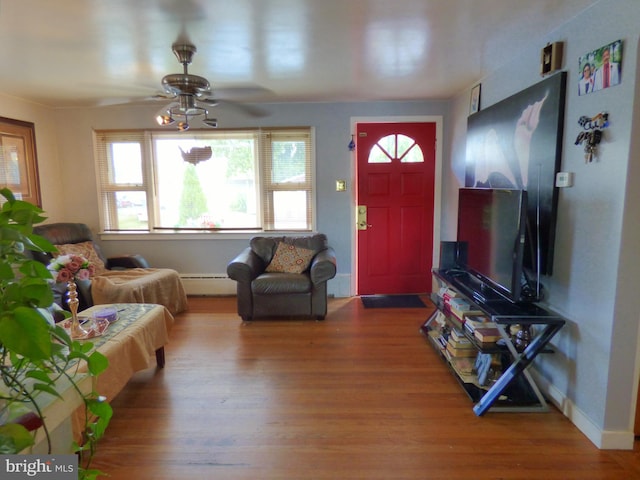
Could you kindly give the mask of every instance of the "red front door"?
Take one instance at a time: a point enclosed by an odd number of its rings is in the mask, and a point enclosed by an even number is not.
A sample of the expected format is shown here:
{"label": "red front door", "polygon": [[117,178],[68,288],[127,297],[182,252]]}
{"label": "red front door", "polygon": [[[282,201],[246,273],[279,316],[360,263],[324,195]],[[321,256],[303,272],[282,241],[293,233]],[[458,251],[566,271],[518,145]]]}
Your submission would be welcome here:
{"label": "red front door", "polygon": [[433,246],[433,228],[436,123],[357,123],[357,208],[366,207],[366,221],[362,221],[358,231],[357,250],[357,284],[358,294],[390,294],[430,292]]}

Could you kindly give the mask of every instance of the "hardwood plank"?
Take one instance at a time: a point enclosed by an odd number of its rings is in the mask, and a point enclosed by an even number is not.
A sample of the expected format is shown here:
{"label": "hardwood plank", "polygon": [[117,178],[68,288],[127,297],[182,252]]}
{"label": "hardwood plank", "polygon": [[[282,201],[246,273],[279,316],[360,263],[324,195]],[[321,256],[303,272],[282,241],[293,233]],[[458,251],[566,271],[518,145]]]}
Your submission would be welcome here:
{"label": "hardwood plank", "polygon": [[629,452],[600,451],[557,410],[546,413],[489,413],[480,419],[472,413],[472,404],[418,330],[430,311],[426,309],[364,309],[358,298],[330,300],[327,320],[261,320],[243,324],[235,312],[235,297],[190,297],[190,311],[178,316],[166,352],[166,367],[139,372],[112,402],[114,417],[93,464],[109,474],[113,480],[194,478],[207,479],[525,479],[580,480],[640,478],[638,448]]}

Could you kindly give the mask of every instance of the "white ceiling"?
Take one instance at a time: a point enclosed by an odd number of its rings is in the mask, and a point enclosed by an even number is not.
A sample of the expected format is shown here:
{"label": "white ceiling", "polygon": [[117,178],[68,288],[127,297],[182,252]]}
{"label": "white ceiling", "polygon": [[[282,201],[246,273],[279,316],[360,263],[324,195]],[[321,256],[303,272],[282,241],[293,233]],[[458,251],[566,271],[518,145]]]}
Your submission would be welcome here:
{"label": "white ceiling", "polygon": [[598,0],[0,0],[0,92],[49,106],[60,107],[107,104],[129,99],[143,99],[160,91],[160,80],[165,74],[183,71],[170,47],[178,38],[189,39],[199,49],[188,72],[207,77],[219,97],[245,101],[342,101],[447,98],[466,89],[519,52],[526,45],[569,20]]}

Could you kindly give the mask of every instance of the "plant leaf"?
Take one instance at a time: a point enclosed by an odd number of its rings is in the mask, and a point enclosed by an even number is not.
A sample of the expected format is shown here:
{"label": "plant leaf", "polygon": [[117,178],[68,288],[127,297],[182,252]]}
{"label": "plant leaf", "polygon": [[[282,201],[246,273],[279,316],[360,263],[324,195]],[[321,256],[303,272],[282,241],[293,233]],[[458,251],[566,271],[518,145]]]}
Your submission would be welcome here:
{"label": "plant leaf", "polygon": [[39,215],[43,211],[34,205],[22,200],[17,200],[12,203],[12,217],[15,221],[17,223],[24,227],[25,226],[31,227],[34,223],[38,223],[44,221],[46,217]]}
{"label": "plant leaf", "polygon": [[53,301],[53,294],[50,286],[47,282],[40,278],[23,278],[20,284],[20,292],[22,297],[22,301],[35,306],[42,307],[49,307]]}
{"label": "plant leaf", "polygon": [[88,359],[87,355],[81,352],[75,350],[71,350],[73,351],[70,351],[67,357],[70,361],[76,359],[88,361]]}
{"label": "plant leaf", "polygon": [[0,280],[11,280],[15,278],[15,273],[11,265],[7,262],[4,262],[0,263]]}
{"label": "plant leaf", "polygon": [[106,401],[98,399],[92,399],[87,402],[87,406],[90,412],[97,416],[98,420],[94,424],[93,432],[96,437],[96,440],[102,437],[108,425],[113,414],[112,407]]}
{"label": "plant leaf", "polygon": [[0,240],[10,242],[14,242],[22,240],[22,234],[12,225],[8,226],[4,226],[0,227]]}
{"label": "plant leaf", "polygon": [[15,454],[34,444],[34,439],[27,429],[21,425],[14,423],[11,423],[0,426],[0,453],[7,454]]}
{"label": "plant leaf", "polygon": [[55,383],[44,370],[32,370],[28,371],[25,375],[26,377],[35,379],[47,384],[51,384]]}
{"label": "plant leaf", "polygon": [[27,234],[24,240],[26,249],[39,251],[46,252],[54,252],[58,249],[52,243],[43,237],[38,235],[32,234]]}
{"label": "plant leaf", "polygon": [[44,384],[38,383],[37,383],[33,385],[33,390],[35,390],[45,392],[50,394],[62,400],[62,396],[56,391],[55,386],[53,387]]}
{"label": "plant leaf", "polygon": [[23,262],[19,270],[25,275],[31,277],[36,277],[43,280],[52,278],[52,274],[50,270],[42,263],[38,261],[34,260],[27,260]]}
{"label": "plant leaf", "polygon": [[51,346],[51,339],[49,326],[41,315],[35,309],[27,307],[16,307],[13,316],[6,316],[0,319],[0,342],[8,349],[33,360],[43,360],[50,357],[52,351]]}
{"label": "plant leaf", "polygon": [[8,203],[9,204],[13,203],[16,200],[14,195],[11,190],[5,187],[4,186],[1,190],[0,188],[0,194],[6,198]]}
{"label": "plant leaf", "polygon": [[106,356],[95,350],[88,358],[88,369],[91,375],[96,376],[103,372],[108,368],[109,362]]}
{"label": "plant leaf", "polygon": [[55,325],[53,328],[54,335],[58,337],[65,345],[70,345],[72,341],[66,330],[59,325]]}

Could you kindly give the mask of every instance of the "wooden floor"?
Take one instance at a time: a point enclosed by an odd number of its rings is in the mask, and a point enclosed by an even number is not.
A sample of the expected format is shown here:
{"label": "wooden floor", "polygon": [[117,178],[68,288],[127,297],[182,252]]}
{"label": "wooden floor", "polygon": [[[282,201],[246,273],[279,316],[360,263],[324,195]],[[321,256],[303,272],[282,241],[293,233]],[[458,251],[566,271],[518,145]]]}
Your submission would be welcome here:
{"label": "wooden floor", "polygon": [[429,311],[425,309],[364,309],[359,299],[332,299],[326,321],[274,320],[243,323],[235,313],[235,298],[190,298],[190,312],[177,316],[166,351],[167,367],[139,372],[112,402],[114,417],[92,465],[110,474],[112,480],[239,479],[382,479],[542,479],[547,480],[640,479],[640,451],[600,451],[556,409],[548,413],[489,413],[480,419],[472,413],[472,404],[418,330]]}

